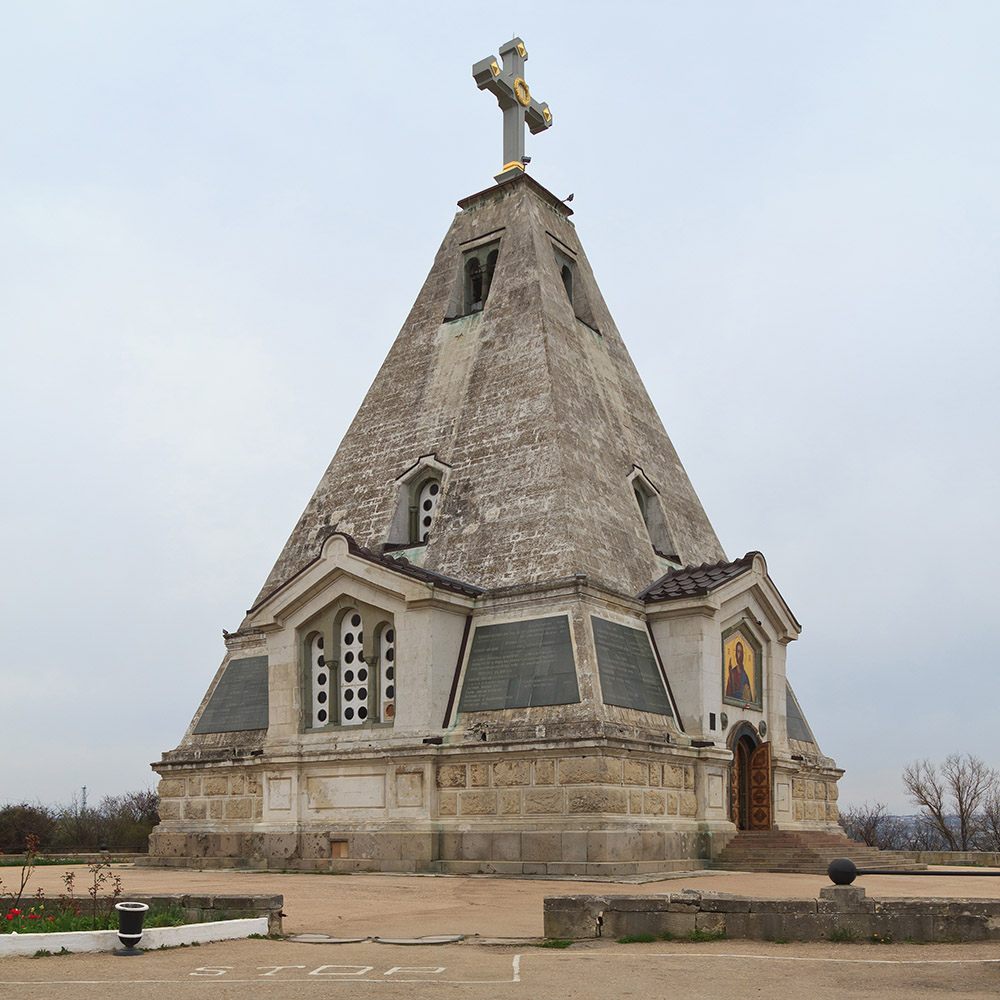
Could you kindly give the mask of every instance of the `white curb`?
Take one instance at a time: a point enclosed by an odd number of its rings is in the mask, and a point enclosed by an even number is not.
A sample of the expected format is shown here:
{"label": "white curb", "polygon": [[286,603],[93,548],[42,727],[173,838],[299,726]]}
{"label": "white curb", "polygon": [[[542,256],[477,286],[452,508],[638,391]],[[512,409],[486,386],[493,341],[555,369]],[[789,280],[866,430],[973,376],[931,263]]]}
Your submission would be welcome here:
{"label": "white curb", "polygon": [[[144,951],[190,944],[245,938],[253,934],[268,935],[268,917],[216,921],[145,929],[138,947]],[[14,933],[0,935],[0,957],[13,956],[32,956],[41,949],[58,954],[63,948],[72,953],[93,952],[109,952],[122,947],[116,930],[18,934]]]}

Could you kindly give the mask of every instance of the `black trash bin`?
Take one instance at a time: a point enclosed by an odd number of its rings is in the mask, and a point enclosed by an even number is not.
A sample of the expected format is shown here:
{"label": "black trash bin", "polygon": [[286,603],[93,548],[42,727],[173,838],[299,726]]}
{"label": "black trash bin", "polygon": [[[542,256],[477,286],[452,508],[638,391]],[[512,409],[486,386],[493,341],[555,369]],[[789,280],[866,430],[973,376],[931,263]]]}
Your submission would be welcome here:
{"label": "black trash bin", "polygon": [[115,908],[119,915],[119,929],[118,934],[120,942],[124,946],[123,950],[116,950],[116,954],[127,955],[137,955],[142,953],[137,946],[142,936],[144,917],[149,908],[146,903],[122,901],[115,904]]}

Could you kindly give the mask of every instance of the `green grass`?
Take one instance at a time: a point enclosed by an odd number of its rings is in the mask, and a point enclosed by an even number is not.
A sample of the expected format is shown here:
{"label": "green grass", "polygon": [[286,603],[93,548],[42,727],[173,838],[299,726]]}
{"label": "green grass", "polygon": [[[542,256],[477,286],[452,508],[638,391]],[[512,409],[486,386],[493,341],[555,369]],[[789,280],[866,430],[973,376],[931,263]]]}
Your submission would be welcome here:
{"label": "green grass", "polygon": [[569,939],[548,939],[540,943],[536,946],[543,948],[562,949],[570,947],[574,942]]}
{"label": "green grass", "polygon": [[651,943],[658,940],[657,936],[652,934],[644,933],[645,934],[628,935],[618,938],[618,944],[643,943]]}
{"label": "green grass", "polygon": [[829,935],[828,940],[839,943],[848,942],[854,942],[858,940],[858,936],[856,932],[848,928],[838,926],[833,928]]}
{"label": "green grass", "polygon": [[[40,903],[30,906],[22,904],[21,913],[8,920],[6,914],[0,914],[0,934],[50,933],[98,930],[117,930],[119,925],[118,913],[113,909],[109,912],[98,912],[95,920],[93,914],[85,909],[60,910],[56,902]],[[184,910],[178,907],[152,908],[145,914],[144,928],[175,926],[181,925],[187,922]]]}
{"label": "green grass", "polygon": [[687,940],[694,942],[703,942],[721,940],[725,939],[726,935],[725,931],[709,931],[694,929],[685,936]]}

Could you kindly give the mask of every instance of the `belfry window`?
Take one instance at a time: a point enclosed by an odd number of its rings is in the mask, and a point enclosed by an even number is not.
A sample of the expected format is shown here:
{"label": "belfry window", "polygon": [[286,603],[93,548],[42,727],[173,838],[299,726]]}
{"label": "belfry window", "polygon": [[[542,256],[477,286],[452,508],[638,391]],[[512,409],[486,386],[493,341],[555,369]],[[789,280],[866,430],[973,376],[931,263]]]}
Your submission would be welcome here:
{"label": "belfry window", "polygon": [[498,259],[498,244],[491,243],[466,252],[463,256],[463,281],[462,314],[467,315],[482,311],[489,295]]}
{"label": "belfry window", "polygon": [[575,318],[591,329],[595,333],[600,335],[587,294],[587,286],[578,272],[578,264],[568,247],[553,245],[555,263],[569,303],[572,308]]}
{"label": "belfry window", "polygon": [[[385,612],[365,604],[340,600],[324,617],[320,627],[307,633],[304,646],[308,662],[307,683],[312,696],[306,726],[318,730],[330,726],[357,727],[375,723],[392,724],[395,717],[396,689],[396,639],[394,622]],[[373,639],[366,654],[365,633],[369,628]]]}

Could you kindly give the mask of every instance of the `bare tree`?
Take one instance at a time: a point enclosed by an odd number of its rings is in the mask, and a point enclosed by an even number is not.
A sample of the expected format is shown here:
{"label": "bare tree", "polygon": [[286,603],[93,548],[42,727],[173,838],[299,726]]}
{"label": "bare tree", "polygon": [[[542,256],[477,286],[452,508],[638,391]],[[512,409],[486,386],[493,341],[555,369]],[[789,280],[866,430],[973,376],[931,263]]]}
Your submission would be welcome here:
{"label": "bare tree", "polygon": [[903,824],[898,817],[889,814],[886,805],[880,802],[870,804],[866,802],[860,806],[853,806],[840,812],[839,820],[849,838],[882,850],[900,850],[906,847],[906,831]]}
{"label": "bare tree", "polygon": [[1000,785],[994,785],[984,801],[982,812],[982,829],[980,835],[980,843],[981,849],[995,852],[1000,851]]}
{"label": "bare tree", "polygon": [[903,776],[904,786],[911,800],[922,809],[921,818],[943,838],[951,851],[973,850],[983,825],[982,809],[998,782],[997,772],[973,755],[950,754],[939,768],[928,760],[914,762],[905,769]]}

